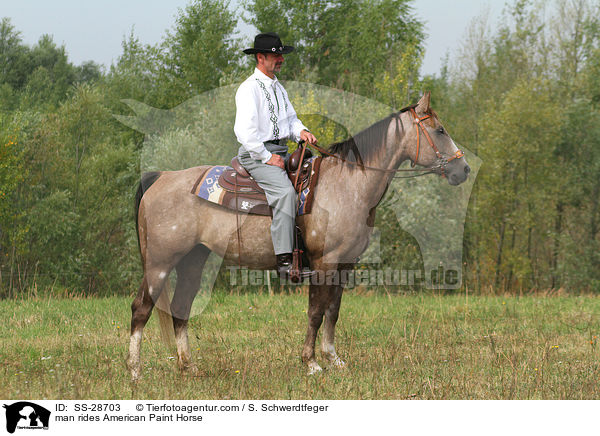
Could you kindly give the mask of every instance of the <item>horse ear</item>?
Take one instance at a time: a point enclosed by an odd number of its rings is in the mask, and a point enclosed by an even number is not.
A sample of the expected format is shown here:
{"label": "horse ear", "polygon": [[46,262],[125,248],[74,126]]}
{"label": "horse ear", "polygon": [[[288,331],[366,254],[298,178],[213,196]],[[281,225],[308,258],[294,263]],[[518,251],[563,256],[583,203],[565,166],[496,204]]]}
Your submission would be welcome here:
{"label": "horse ear", "polygon": [[431,93],[428,91],[424,93],[424,94],[420,100],[417,105],[417,112],[424,113],[426,113],[430,111],[430,97]]}

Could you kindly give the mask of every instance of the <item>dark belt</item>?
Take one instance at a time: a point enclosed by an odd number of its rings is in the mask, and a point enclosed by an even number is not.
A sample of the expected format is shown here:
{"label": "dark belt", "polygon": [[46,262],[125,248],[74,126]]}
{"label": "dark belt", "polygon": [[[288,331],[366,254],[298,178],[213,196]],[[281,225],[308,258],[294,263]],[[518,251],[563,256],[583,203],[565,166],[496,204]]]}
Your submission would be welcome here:
{"label": "dark belt", "polygon": [[280,145],[281,146],[285,146],[287,143],[287,138],[284,139],[274,140],[265,141],[264,143],[265,145],[269,143],[272,144]]}

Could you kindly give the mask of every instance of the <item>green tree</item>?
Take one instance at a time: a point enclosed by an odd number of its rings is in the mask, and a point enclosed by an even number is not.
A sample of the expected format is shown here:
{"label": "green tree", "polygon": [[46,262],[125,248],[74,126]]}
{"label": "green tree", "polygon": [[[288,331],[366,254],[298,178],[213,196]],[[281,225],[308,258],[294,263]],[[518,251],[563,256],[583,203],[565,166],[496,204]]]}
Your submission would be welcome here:
{"label": "green tree", "polygon": [[256,0],[245,5],[251,15],[248,21],[262,31],[278,31],[284,43],[296,46],[297,53],[286,58],[287,67],[281,76],[288,79],[312,81],[321,84],[340,88],[368,96],[376,96],[375,80],[381,79],[384,70],[395,76],[399,62],[406,58],[406,53],[422,51],[422,24],[411,15],[410,0],[380,0],[374,1],[358,0],[325,2],[318,0],[303,1],[297,0]]}
{"label": "green tree", "polygon": [[32,192],[34,196],[28,206],[27,223],[29,230],[28,255],[23,258],[24,265],[35,265],[44,276],[61,286],[73,288],[91,293],[108,292],[110,288],[117,289],[132,271],[121,266],[131,264],[129,260],[133,252],[130,242],[136,239],[125,230],[131,221],[131,197],[138,175],[135,166],[137,158],[132,142],[122,143],[119,139],[119,125],[106,105],[99,88],[89,85],[78,85],[73,91],[71,96],[55,113],[46,115],[30,141],[27,157],[32,174]]}
{"label": "green tree", "polygon": [[132,99],[146,103],[156,107],[169,107],[170,101],[164,101],[163,96],[164,92],[161,88],[161,71],[160,50],[157,46],[143,45],[135,35],[132,29],[128,36],[122,40],[122,53],[117,60],[111,67],[104,81],[105,92],[110,96],[109,100],[116,110],[125,107],[120,103],[120,99]]}
{"label": "green tree", "polygon": [[114,95],[114,100],[131,99],[143,102],[158,108],[169,109],[198,94],[239,80],[236,74],[240,68],[236,61],[239,57],[240,45],[235,35],[236,19],[227,2],[223,0],[195,0],[184,9],[179,10],[175,24],[160,44],[154,46],[142,44],[132,30],[123,43],[123,53],[111,68],[107,78],[108,91]]}
{"label": "green tree", "polygon": [[177,91],[184,92],[186,98],[216,88],[223,84],[222,80],[236,70],[236,61],[239,57],[240,45],[234,35],[237,20],[234,14],[229,8],[229,2],[225,0],[195,0],[184,9],[180,9],[176,18],[176,24],[163,43],[165,54],[164,60],[167,76],[176,80]]}
{"label": "green tree", "polygon": [[24,279],[27,274],[27,269],[23,267],[22,260],[29,254],[29,247],[27,243],[29,236],[29,227],[27,221],[31,192],[29,187],[32,171],[28,164],[27,149],[32,132],[40,120],[35,114],[15,112],[0,114],[0,276],[0,295],[13,295],[14,290],[26,285]]}
{"label": "green tree", "polygon": [[23,44],[20,34],[11,23],[9,18],[4,17],[0,22],[0,84],[6,84],[14,89],[19,89],[23,87],[26,79],[31,69],[28,56],[29,52],[28,48]]}
{"label": "green tree", "polygon": [[93,61],[86,61],[80,65],[75,68],[75,83],[89,83],[98,81],[102,76],[102,66],[98,64]]}
{"label": "green tree", "polygon": [[[536,287],[590,289],[594,280],[592,251],[597,248],[597,236],[586,230],[581,238],[581,229],[595,229],[597,217],[594,195],[597,177],[595,159],[598,144],[595,139],[594,76],[594,53],[598,44],[597,6],[586,0],[562,0],[554,3],[552,9],[544,9],[548,2],[536,3],[526,0],[517,0],[507,10],[502,24],[492,33],[484,16],[474,22],[459,54],[451,68],[442,107],[436,106],[456,139],[483,158],[484,163],[472,195],[465,241],[470,286],[489,286],[493,288]],[[553,108],[553,117],[546,109]]]}
{"label": "green tree", "polygon": [[57,47],[49,35],[42,35],[37,44],[30,48],[23,44],[19,34],[10,23],[10,19],[4,18],[0,23],[0,94],[2,98],[1,107],[8,111],[20,105],[24,109],[40,105],[48,109],[56,106],[66,98],[68,90],[75,80],[75,68],[68,61],[64,47]]}
{"label": "green tree", "polygon": [[45,104],[51,107],[59,106],[57,105],[65,99],[70,88],[75,81],[75,69],[68,61],[64,46],[57,47],[50,35],[43,35],[39,40],[37,44],[32,47],[29,54],[30,62],[33,69],[25,84],[24,93],[21,103],[23,107],[34,107],[38,104]]}

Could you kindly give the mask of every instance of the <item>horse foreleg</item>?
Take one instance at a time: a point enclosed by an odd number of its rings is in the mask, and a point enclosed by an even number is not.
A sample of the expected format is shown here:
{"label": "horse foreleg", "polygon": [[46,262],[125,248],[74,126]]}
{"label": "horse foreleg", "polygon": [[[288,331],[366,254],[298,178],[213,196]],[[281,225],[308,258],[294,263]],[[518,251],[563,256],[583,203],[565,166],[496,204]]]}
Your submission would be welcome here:
{"label": "horse foreleg", "polygon": [[335,326],[338,319],[339,312],[343,291],[343,287],[340,285],[330,287],[325,313],[323,336],[321,347],[322,355],[329,363],[335,367],[342,368],[346,366],[345,362],[337,355],[334,344],[335,330]]}
{"label": "horse foreleg", "polygon": [[323,338],[321,350],[324,358],[335,367],[342,368],[346,366],[345,362],[337,355],[334,344],[335,332],[335,328],[338,318],[344,286],[348,277],[347,273],[353,269],[354,265],[350,264],[340,264],[338,267],[337,285],[332,286],[328,294],[329,298],[326,309],[325,314]]}
{"label": "horse foreleg", "polygon": [[210,251],[205,246],[197,246],[180,261],[176,267],[177,275],[177,281],[175,293],[171,305],[171,311],[173,318],[173,325],[175,334],[178,358],[178,366],[183,371],[195,369],[191,357],[191,353],[187,330],[192,304],[200,286],[203,267]]}
{"label": "horse foreleg", "polygon": [[[129,352],[127,362],[133,381],[139,379],[141,372],[141,358],[140,360],[142,336],[143,330],[150,316],[156,300],[160,294],[164,283],[164,278],[166,274],[162,274],[158,277],[154,278],[146,272],[139,289],[138,293],[131,306],[132,312]],[[151,285],[147,284],[149,276]]]}
{"label": "horse foreleg", "polygon": [[302,353],[302,360],[308,367],[308,374],[311,375],[323,370],[317,362],[315,358],[315,344],[317,334],[322,322],[326,307],[328,286],[324,285],[317,285],[311,284],[309,290],[308,324],[307,332]]}

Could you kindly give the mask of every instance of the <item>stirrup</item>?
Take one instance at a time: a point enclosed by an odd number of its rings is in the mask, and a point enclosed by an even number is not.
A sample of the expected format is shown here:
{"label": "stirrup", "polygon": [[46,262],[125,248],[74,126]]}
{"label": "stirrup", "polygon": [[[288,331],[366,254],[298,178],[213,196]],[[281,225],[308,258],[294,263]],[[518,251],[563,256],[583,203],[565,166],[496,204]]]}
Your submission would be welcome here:
{"label": "stirrup", "polygon": [[301,283],[304,279],[312,277],[315,273],[314,271],[307,269],[302,269],[302,256],[303,250],[296,248],[292,254],[292,266],[289,272],[288,276],[290,280],[294,283]]}

